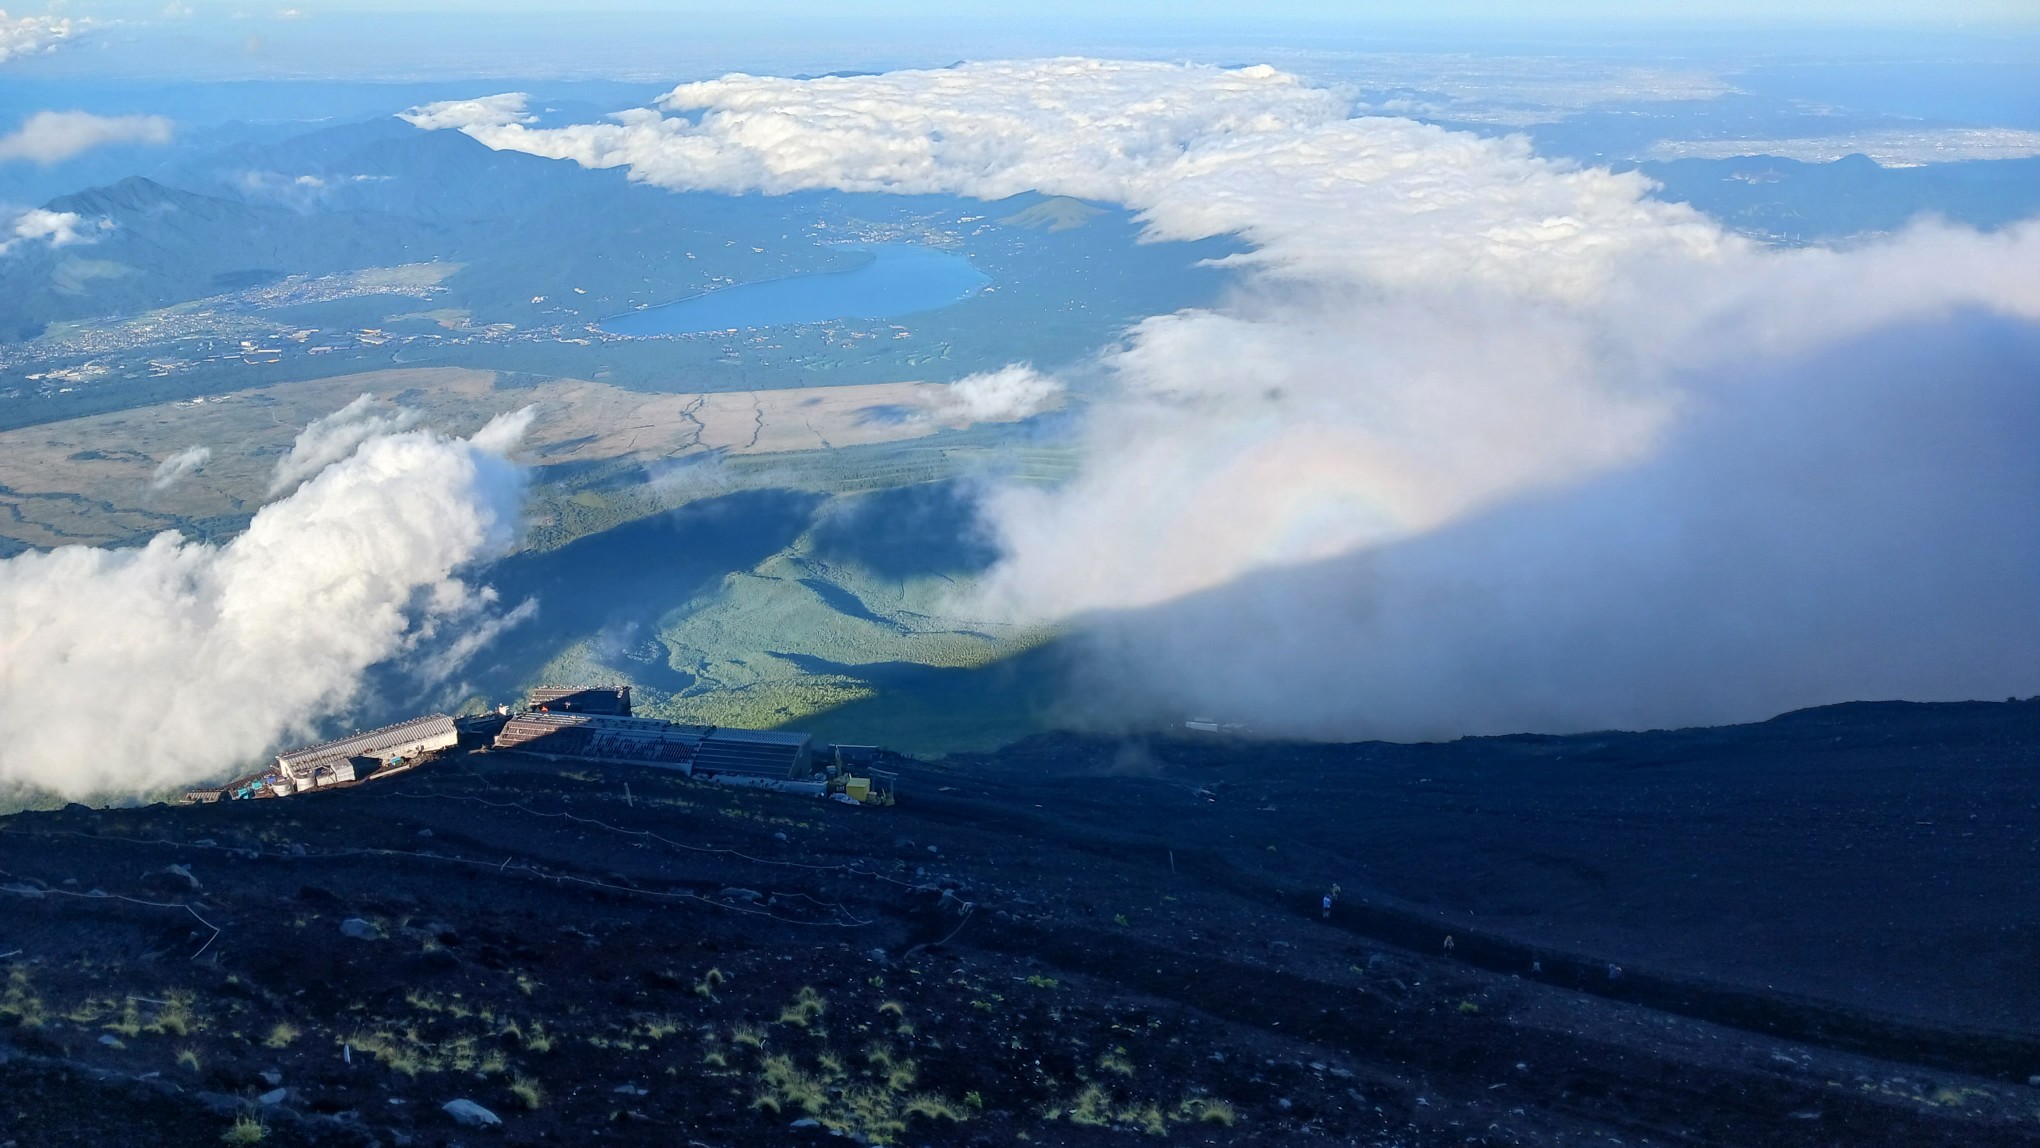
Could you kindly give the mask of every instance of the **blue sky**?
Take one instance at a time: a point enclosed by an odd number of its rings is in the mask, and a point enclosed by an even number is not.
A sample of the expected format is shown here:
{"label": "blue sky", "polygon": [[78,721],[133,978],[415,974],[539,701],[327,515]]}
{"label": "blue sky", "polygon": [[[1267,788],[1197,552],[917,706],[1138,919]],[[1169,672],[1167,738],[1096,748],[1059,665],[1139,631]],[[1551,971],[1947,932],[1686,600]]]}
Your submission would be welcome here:
{"label": "blue sky", "polygon": [[730,70],[794,72],[941,65],[962,58],[1006,58],[1060,54],[1135,55],[1222,60],[1259,58],[1264,48],[1570,55],[1629,53],[1694,57],[1757,53],[1800,56],[1939,54],[1952,59],[2022,55],[2040,68],[2040,6],[2029,0],[1799,0],[1784,17],[1766,0],[1567,0],[1528,4],[1471,0],[1114,0],[1032,0],[749,0],[739,7],[688,0],[602,0],[588,7],[523,0],[261,0],[68,0],[53,7],[9,5],[12,16],[61,13],[85,30],[59,51],[8,60],[7,71],[22,78],[146,77],[204,79],[269,77],[409,79],[515,75],[644,79],[713,75]]}
{"label": "blue sky", "polygon": [[[1780,22],[1781,5],[1765,0],[1539,0],[1535,2],[1480,0],[1268,0],[1264,4],[1232,0],[1116,0],[1108,6],[1082,0],[1035,0],[1024,8],[1035,19],[1095,18],[1103,7],[1120,19],[1301,19],[1361,22],[1377,20],[1430,21],[1445,18],[1524,20],[1704,21],[1717,20]],[[685,14],[708,17],[726,17],[732,7],[693,0],[608,0],[583,6],[531,0],[348,0],[338,3],[256,3],[186,0],[168,7],[193,9],[194,14],[254,18],[288,7],[310,14],[447,12],[498,16],[515,13]],[[1830,21],[1848,23],[1895,21],[1940,24],[1968,21],[2040,22],[2040,12],[2027,0],[1799,0],[1784,8],[1786,22]],[[1016,6],[989,0],[747,0],[741,10],[752,15],[799,18],[984,16],[1010,19]],[[82,0],[65,6],[78,15],[104,13],[132,19],[161,15],[167,6],[154,0]]]}

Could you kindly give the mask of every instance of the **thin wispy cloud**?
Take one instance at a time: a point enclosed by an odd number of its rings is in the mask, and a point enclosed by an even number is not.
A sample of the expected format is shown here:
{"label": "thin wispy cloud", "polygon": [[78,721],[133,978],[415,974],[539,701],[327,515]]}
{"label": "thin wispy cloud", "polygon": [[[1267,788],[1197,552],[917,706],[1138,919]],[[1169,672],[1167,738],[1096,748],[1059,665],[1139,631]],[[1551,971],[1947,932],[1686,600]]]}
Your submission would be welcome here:
{"label": "thin wispy cloud", "polygon": [[156,146],[168,144],[174,136],[174,124],[166,117],[151,115],[103,116],[81,111],[40,111],[28,117],[16,131],[0,137],[0,162],[27,161],[45,165],[60,162],[100,147],[121,144]]}
{"label": "thin wispy cloud", "polygon": [[150,486],[153,490],[166,490],[190,475],[199,471],[211,460],[212,452],[208,446],[193,446],[167,457],[158,466],[151,477]]}
{"label": "thin wispy cloud", "polygon": [[1913,167],[1927,164],[2040,157],[2040,131],[2006,128],[1925,127],[1913,129],[1884,129],[1847,134],[1797,137],[1685,140],[1665,140],[1653,146],[1650,153],[1653,159],[1714,158],[1767,155],[1814,163],[1828,163],[1858,153],[1885,167]]}

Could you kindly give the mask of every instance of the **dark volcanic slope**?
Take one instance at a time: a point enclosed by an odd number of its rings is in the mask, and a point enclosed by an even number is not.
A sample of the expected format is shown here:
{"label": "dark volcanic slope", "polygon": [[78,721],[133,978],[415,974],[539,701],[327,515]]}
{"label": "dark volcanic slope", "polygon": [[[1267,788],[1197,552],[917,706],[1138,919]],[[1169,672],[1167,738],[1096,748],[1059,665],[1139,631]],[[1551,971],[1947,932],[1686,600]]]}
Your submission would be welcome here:
{"label": "dark volcanic slope", "polygon": [[[591,1140],[712,1145],[868,1142],[916,1145],[1149,1142],[1300,1144],[1992,1145],[2040,1142],[2040,1071],[2030,953],[2034,717],[2040,706],[1838,707],[1744,729],[1399,747],[1040,739],[998,756],[910,768],[901,805],[882,810],[739,792],[637,771],[589,774],[479,753],[348,791],[242,805],[24,814],[0,821],[0,1144],[108,1144],[146,1126],[162,1145],[216,1144],[237,1120],[276,1143],[429,1144]],[[487,1107],[501,1127],[462,1129],[440,1106],[459,1098]],[[1344,893],[1328,920],[1316,900],[1335,881]]]}
{"label": "dark volcanic slope", "polygon": [[[1823,707],[1744,727],[1560,737],[1476,738],[1448,744],[1250,747],[1188,742],[1134,748],[1040,741],[984,762],[1001,802],[1044,801],[1034,774],[1078,776],[1053,782],[1057,816],[1091,826],[1141,829],[1179,849],[1213,850],[1230,869],[1302,891],[1335,881],[1371,900],[1464,928],[1676,975],[1818,998],[1877,1013],[2040,1036],[2040,773],[2040,702],[1944,704],[1868,703]],[[1100,789],[1081,775],[1114,771],[1154,774]],[[1212,802],[1184,794],[1183,786],[1214,788]]]}

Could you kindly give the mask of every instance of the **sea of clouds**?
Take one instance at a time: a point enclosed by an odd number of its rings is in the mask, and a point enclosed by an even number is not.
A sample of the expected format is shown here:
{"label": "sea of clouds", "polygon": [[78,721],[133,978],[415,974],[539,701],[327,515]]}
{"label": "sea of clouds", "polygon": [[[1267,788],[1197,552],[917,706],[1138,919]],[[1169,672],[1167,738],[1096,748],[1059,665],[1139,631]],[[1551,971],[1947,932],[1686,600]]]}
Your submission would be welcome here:
{"label": "sea of clouds", "polygon": [[[1931,222],[1834,248],[1767,249],[1651,192],[1645,178],[1545,159],[1525,143],[1353,112],[1339,95],[1275,70],[1065,59],[807,80],[738,76],[689,85],[603,122],[542,129],[515,94],[417,108],[411,122],[680,189],[771,194],[818,188],[999,198],[1030,190],[1130,205],[1155,239],[1243,236],[1234,290],[1221,306],[1147,318],[1092,363],[1112,384],[1084,409],[1082,471],[1059,487],[989,487],[980,510],[1002,553],[964,608],[1065,626],[1098,721],[1153,722],[1195,711],[1313,737],[1402,736],[1733,720],[1843,698],[1989,696],[2040,689],[2040,514],[2036,465],[2040,224],[1983,233]],[[522,420],[456,441],[366,398],[305,428],[247,533],[220,545],[166,535],[137,550],[62,549],[0,561],[0,779],[74,794],[157,787],[217,774],[346,711],[370,666],[412,652],[435,678],[529,606],[502,615],[464,573],[512,544],[523,477],[503,456]],[[1056,405],[1058,381],[1018,364],[960,382],[938,417],[960,421]],[[7,243],[84,239],[84,221],[18,222]],[[164,486],[207,463],[197,446],[165,462]]]}
{"label": "sea of clouds", "polygon": [[[1237,289],[1223,306],[1148,318],[1101,358],[1116,387],[1089,410],[1083,472],[1065,486],[995,490],[983,508],[1004,552],[973,604],[1020,620],[1070,620],[1106,697],[1132,720],[1223,707],[1270,730],[1357,737],[1760,717],[1792,705],[1865,696],[1959,697],[2040,688],[2030,660],[2003,657],[2005,633],[2029,634],[2040,574],[2016,573],[2035,520],[2009,506],[2032,489],[2015,459],[1942,442],[1954,454],[1895,504],[1863,502],[1916,447],[1921,424],[1887,415],[1918,406],[1952,412],[1970,433],[2028,414],[2021,395],[1959,372],[2032,369],[1962,354],[1980,337],[1970,315],[2040,319],[2040,223],[1983,233],[1931,221],[1838,248],[1769,249],[1652,193],[1646,178],[1541,158],[1522,137],[1490,138],[1386,116],[1355,116],[1339,96],[1276,70],[1061,59],[802,81],[740,75],[677,87],[652,107],[577,126],[536,127],[515,93],[416,109],[411,122],[677,189],[777,193],[813,188],[1002,197],[1029,190],[1128,204],[1156,239],[1244,236]],[[1974,566],[2015,571],[1979,586],[1947,560],[1875,572],[1909,529],[1959,547]],[[1775,470],[1783,489],[1750,486],[1745,443],[1789,431],[1784,456],[1825,460],[1819,469]],[[1928,352],[1903,379],[1850,352],[1899,330]],[[1951,538],[1925,527],[1999,509],[2001,530]],[[1624,621],[1620,633],[1575,624],[1599,605]],[[1794,573],[1772,587],[1746,573],[1784,565]],[[1832,625],[1791,626],[1794,609],[1812,609]],[[1749,636],[1710,644],[1710,627]],[[1736,688],[1695,689],[1724,674]]]}

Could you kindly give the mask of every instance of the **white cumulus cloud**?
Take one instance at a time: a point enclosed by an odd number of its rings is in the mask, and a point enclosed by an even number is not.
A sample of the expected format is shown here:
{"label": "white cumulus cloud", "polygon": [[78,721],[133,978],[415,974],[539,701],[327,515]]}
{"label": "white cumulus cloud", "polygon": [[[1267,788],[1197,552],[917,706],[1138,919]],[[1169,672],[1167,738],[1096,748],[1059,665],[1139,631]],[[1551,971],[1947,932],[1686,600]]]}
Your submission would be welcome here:
{"label": "white cumulus cloud", "polygon": [[523,93],[506,93],[497,95],[466,100],[444,101],[413,109],[401,114],[401,118],[424,130],[463,129],[478,126],[501,128],[536,120],[523,112],[528,98]]}
{"label": "white cumulus cloud", "polygon": [[0,64],[11,58],[52,50],[59,43],[73,36],[83,23],[57,14],[12,16],[4,9],[0,9]]}
{"label": "white cumulus cloud", "polygon": [[53,247],[88,242],[115,226],[106,218],[91,223],[77,213],[35,208],[20,213],[4,231],[0,231],[0,256],[33,243],[45,242]]}
{"label": "white cumulus cloud", "polygon": [[1005,490],[987,502],[1005,556],[984,581],[988,603],[1018,617],[1053,618],[1167,603],[1265,572],[1400,544],[1474,519],[1497,507],[1649,463],[1692,417],[1760,368],[1908,323],[1932,323],[1971,309],[2040,318],[2040,224],[1987,234],[1932,224],[1847,250],[1773,251],[1738,237],[1688,207],[1653,200],[1647,179],[1540,157],[1523,138],[1490,139],[1391,117],[1354,115],[1341,98],[1276,70],[1054,59],[805,81],[739,75],[677,87],[653,107],[578,126],[535,128],[515,96],[428,106],[410,116],[422,126],[460,129],[490,146],[629,171],[633,178],[674,189],[777,193],[813,188],[1002,197],[1028,190],[1118,202],[1138,211],[1153,239],[1240,235],[1253,250],[1232,260],[1239,286],[1223,306],[1146,319],[1103,364],[1116,385],[1089,409],[1083,472],[1056,490]]}
{"label": "white cumulus cloud", "polygon": [[211,448],[203,446],[194,446],[173,454],[162,461],[154,472],[150,484],[151,488],[157,490],[167,489],[189,475],[201,469],[211,458]]}
{"label": "white cumulus cloud", "polygon": [[1731,241],[1689,209],[1646,201],[1644,178],[1541,161],[1521,139],[1494,140],[1388,117],[1351,118],[1343,99],[1269,67],[1237,69],[1079,59],[962,65],[952,69],[805,81],[739,75],[675,88],[653,109],[617,114],[615,122],[544,129],[529,126],[516,95],[429,105],[408,115],[419,126],[460,129],[486,144],[601,167],[629,167],[632,177],[672,189],[778,193],[817,188],[1000,198],[1032,190],[1123,203],[1141,210],[1153,237],[1174,240],[1241,234],[1258,248],[1245,262],[1293,277],[1366,277],[1385,282],[1485,281],[1547,293],[1585,290],[1615,259],[1657,251],[1705,257]]}
{"label": "white cumulus cloud", "polygon": [[335,462],[350,455],[364,442],[372,438],[411,429],[421,421],[422,415],[415,409],[382,403],[372,393],[364,393],[340,409],[308,424],[295,438],[291,449],[277,462],[269,489],[272,497],[287,490]]}
{"label": "white cumulus cloud", "polygon": [[172,120],[156,115],[102,116],[82,111],[45,111],[31,114],[15,132],[0,137],[0,162],[22,159],[45,165],[63,161],[103,145],[131,143],[161,146],[170,142],[174,132]]}
{"label": "white cumulus cloud", "polygon": [[985,422],[1012,422],[1032,417],[1060,404],[1066,388],[1061,382],[1037,371],[1027,364],[1013,364],[996,371],[976,373],[952,382],[935,402],[931,414],[939,422],[963,426]]}
{"label": "white cumulus cloud", "polygon": [[275,749],[279,741],[310,736],[317,721],[345,711],[368,668],[406,650],[419,633],[477,611],[490,596],[462,581],[462,570],[511,546],[520,511],[524,475],[500,453],[529,424],[529,411],[501,417],[469,441],[417,429],[370,438],[284,499],[262,508],[240,536],[217,546],[166,532],[139,549],[64,547],[0,561],[0,772],[0,782],[29,785],[70,796],[134,793],[216,777]]}

